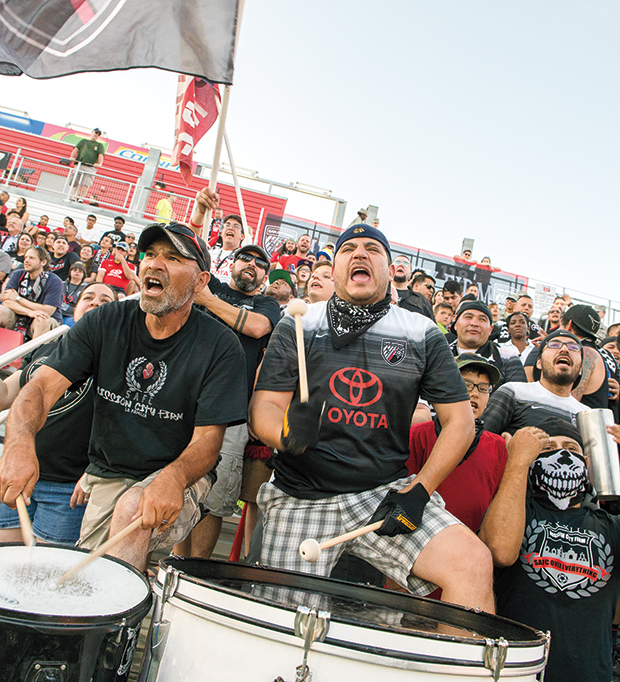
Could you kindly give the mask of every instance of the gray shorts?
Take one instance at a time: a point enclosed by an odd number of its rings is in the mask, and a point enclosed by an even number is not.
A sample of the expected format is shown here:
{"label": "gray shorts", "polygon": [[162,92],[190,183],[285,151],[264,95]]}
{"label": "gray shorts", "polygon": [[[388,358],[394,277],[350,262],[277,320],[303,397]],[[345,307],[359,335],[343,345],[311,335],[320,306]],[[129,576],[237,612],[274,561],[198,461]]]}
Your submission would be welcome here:
{"label": "gray shorts", "polygon": [[410,573],[419,554],[429,541],[442,530],[461,522],[447,511],[440,495],[434,492],[425,509],[421,526],[413,533],[389,538],[372,532],[322,551],[318,561],[314,563],[303,561],[298,550],[302,541],[309,538],[322,542],[368,524],[374,511],[390,489],[401,489],[416,477],[411,476],[368,491],[344,494],[316,500],[308,500],[289,496],[270,482],[261,486],[257,500],[264,517],[261,565],[328,576],[344,551],[363,559],[414,594],[423,596],[434,591],[437,586]]}
{"label": "gray shorts", "polygon": [[[88,474],[83,477],[83,488],[91,494],[83,518],[78,546],[91,550],[95,549],[108,539],[112,516],[117,500],[130,488],[146,488],[162,470],[158,470],[143,480],[123,478],[104,478]],[[159,533],[154,528],[147,551],[170,549],[184,539],[201,519],[201,507],[212,485],[212,478],[207,475],[184,491],[184,506],[173,525],[163,533]]]}
{"label": "gray shorts", "polygon": [[210,514],[221,518],[231,516],[236,510],[241,488],[243,465],[243,457],[245,446],[248,440],[247,424],[236,425],[226,428],[220,453],[221,459],[218,463],[216,469],[217,479],[204,503]]}

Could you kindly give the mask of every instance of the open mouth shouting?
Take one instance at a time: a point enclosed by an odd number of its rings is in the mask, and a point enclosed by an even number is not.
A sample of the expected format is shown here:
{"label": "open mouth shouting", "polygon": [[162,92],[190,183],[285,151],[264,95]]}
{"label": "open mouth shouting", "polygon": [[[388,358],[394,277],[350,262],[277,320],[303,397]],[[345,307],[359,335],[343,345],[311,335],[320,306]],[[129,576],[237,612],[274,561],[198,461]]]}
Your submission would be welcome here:
{"label": "open mouth shouting", "polygon": [[563,367],[572,368],[573,364],[572,358],[566,354],[559,354],[554,361],[554,365],[557,367]]}
{"label": "open mouth shouting", "polygon": [[150,275],[146,275],[143,279],[142,290],[143,294],[148,296],[155,297],[163,293],[165,287],[164,283],[160,277]]}
{"label": "open mouth shouting", "polygon": [[350,271],[350,277],[351,281],[358,283],[366,283],[370,282],[372,278],[370,270],[367,266],[363,265],[354,265]]}

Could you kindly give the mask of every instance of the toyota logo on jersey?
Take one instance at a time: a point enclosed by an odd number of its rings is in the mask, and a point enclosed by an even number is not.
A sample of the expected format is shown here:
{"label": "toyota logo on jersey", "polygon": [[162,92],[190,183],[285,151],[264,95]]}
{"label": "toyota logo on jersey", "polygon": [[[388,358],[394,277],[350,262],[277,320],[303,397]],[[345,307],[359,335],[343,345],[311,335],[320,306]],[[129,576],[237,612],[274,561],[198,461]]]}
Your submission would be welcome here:
{"label": "toyota logo on jersey", "polygon": [[332,394],[341,401],[351,406],[358,407],[364,407],[369,406],[376,402],[381,398],[383,391],[383,386],[381,380],[374,374],[366,370],[353,367],[349,367],[338,370],[331,376],[329,384]]}

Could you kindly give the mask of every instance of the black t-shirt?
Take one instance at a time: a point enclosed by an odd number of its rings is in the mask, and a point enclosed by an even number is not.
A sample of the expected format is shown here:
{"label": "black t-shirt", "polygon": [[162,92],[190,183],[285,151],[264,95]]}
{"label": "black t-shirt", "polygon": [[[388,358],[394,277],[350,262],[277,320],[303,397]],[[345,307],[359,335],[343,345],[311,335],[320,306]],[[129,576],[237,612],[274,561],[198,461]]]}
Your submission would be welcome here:
{"label": "black t-shirt", "polygon": [[65,255],[59,258],[51,256],[49,270],[58,276],[63,281],[68,280],[70,268],[76,262],[80,261],[79,255],[75,253],[68,251]]}
{"label": "black t-shirt", "polygon": [[[278,324],[281,314],[280,306],[275,299],[262,295],[249,296],[232,288],[227,284],[222,282],[212,274],[209,284],[210,291],[220,299],[236,307],[266,316],[270,321],[273,328]],[[246,365],[248,388],[248,398],[251,397],[256,373],[263,356],[263,351],[267,346],[271,333],[257,339],[246,335],[236,333],[246,354]]]}
{"label": "black t-shirt", "polygon": [[244,381],[232,387],[229,377],[244,377],[245,369],[244,353],[235,335],[219,322],[193,308],[188,319],[181,329],[169,338],[158,340],[150,336],[138,301],[132,300],[107,304],[85,316],[74,325],[45,364],[55,369],[73,383],[83,381],[92,375],[94,379],[94,418],[89,450],[89,473],[108,478],[123,477],[141,479],[176,459],[185,449],[192,438],[194,427],[242,422],[246,419],[247,405]]}
{"label": "black t-shirt", "polygon": [[110,237],[113,241],[114,245],[122,241],[126,241],[126,234],[121,231],[112,230],[105,232],[102,236],[99,241],[106,236]]}
{"label": "black t-shirt", "polygon": [[[432,403],[452,403],[469,400],[467,390],[442,333],[436,325],[424,316],[391,305],[388,313],[353,342],[338,351],[333,347],[327,322],[326,303],[311,304],[303,317],[304,343],[307,361],[310,404],[319,409],[324,405],[319,442],[316,448],[297,457],[282,452],[274,459],[276,485],[288,494],[305,499],[319,499],[339,494],[368,490],[407,475],[406,463],[409,455],[409,436],[411,420],[419,396]],[[287,314],[273,332],[255,389],[271,391],[294,391],[293,401],[298,401],[298,366],[294,320]]]}
{"label": "black t-shirt", "polygon": [[617,567],[620,549],[620,517],[614,517],[601,510],[594,511],[585,507],[558,511],[546,509],[532,500],[527,500],[525,533],[519,557],[513,566],[497,571],[496,588],[498,614],[518,621],[540,630],[551,632],[550,656],[545,673],[545,682],[609,682],[612,678],[612,655],[611,626],[620,592],[620,571]]}
{"label": "black t-shirt", "polygon": [[[76,483],[88,466],[88,451],[93,413],[93,382],[91,376],[83,382],[72,385],[50,410],[46,422],[35,438],[35,447],[39,463],[41,480],[62,483]],[[20,390],[32,378],[37,370],[54,351],[59,343],[53,342],[39,347],[23,361],[20,379]]]}

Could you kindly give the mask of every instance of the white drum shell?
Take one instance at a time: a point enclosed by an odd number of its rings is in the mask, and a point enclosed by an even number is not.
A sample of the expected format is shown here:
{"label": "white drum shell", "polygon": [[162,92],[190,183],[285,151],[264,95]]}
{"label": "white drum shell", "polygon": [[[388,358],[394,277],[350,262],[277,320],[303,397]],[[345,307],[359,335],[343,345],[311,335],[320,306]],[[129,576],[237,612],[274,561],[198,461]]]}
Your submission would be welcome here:
{"label": "white drum shell", "polygon": [[[147,678],[159,682],[177,682],[182,679],[194,682],[229,682],[234,679],[273,681],[279,676],[288,681],[295,680],[295,669],[303,661],[304,641],[293,634],[295,613],[286,609],[262,603],[183,580],[182,573],[175,594],[166,601],[161,619],[170,622],[156,676]],[[414,680],[433,682],[456,680],[486,681],[493,679],[491,671],[482,667],[485,649],[484,639],[467,643],[413,634],[404,634],[331,621],[327,642],[313,642],[308,660],[313,682],[333,682],[339,678],[361,682],[410,682]],[[545,646],[543,642],[524,647],[509,647],[501,678],[535,682],[537,673],[544,668]],[[161,602],[161,583],[165,573],[160,569],[159,581],[154,587],[157,603],[155,614]],[[430,662],[410,659],[412,654],[441,660]],[[383,650],[383,654],[358,650],[364,645],[375,650]]]}

